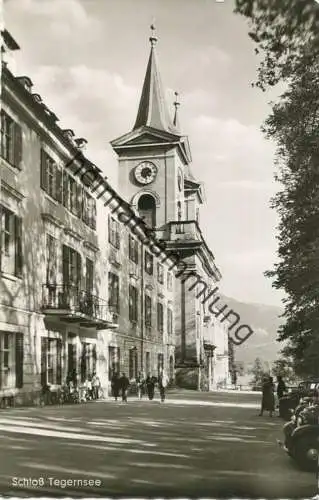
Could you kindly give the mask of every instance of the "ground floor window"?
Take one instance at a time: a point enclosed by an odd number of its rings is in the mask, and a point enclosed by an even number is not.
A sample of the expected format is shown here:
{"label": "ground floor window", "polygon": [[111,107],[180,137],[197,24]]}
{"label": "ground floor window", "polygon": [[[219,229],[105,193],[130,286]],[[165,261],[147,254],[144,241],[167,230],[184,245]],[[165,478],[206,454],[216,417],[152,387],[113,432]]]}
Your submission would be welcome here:
{"label": "ground floor window", "polygon": [[0,332],[0,389],[15,388],[21,388],[23,385],[23,334],[10,332]]}
{"label": "ground floor window", "polygon": [[136,348],[132,348],[129,352],[129,379],[136,379],[138,374],[138,353]]}
{"label": "ground floor window", "polygon": [[44,385],[51,384],[56,385],[60,385],[62,382],[62,340],[59,338],[45,337],[41,337],[41,384]]}
{"label": "ground floor window", "polygon": [[170,381],[174,380],[174,358],[171,354],[169,362],[169,375]]}
{"label": "ground floor window", "polygon": [[96,345],[91,343],[83,342],[82,341],[81,370],[81,382],[83,382],[87,379],[93,376],[96,371]]}
{"label": "ground floor window", "polygon": [[163,371],[164,365],[164,355],[161,353],[158,354],[157,366],[158,376],[160,373],[162,369]]}
{"label": "ground floor window", "polygon": [[109,346],[109,379],[110,381],[114,373],[120,373],[120,348],[112,346]]}

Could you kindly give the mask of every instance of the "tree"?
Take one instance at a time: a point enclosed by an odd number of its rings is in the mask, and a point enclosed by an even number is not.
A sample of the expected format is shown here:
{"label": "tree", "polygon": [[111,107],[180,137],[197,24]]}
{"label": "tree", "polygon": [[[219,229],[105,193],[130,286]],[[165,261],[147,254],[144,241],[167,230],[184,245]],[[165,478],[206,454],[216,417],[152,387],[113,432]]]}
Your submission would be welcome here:
{"label": "tree", "polygon": [[277,103],[273,105],[272,112],[265,122],[263,130],[267,138],[275,141],[277,145],[275,164],[277,168],[275,178],[280,184],[280,190],[273,199],[271,205],[278,213],[280,218],[278,240],[278,261],[273,270],[265,272],[266,276],[272,278],[274,288],[281,289],[286,293],[284,317],[285,322],[279,330],[278,341],[289,340],[285,353],[293,359],[294,368],[299,375],[314,375],[319,366],[319,353],[317,337],[319,330],[319,69],[319,5],[309,0],[236,0],[237,12],[245,16],[250,20],[251,30],[250,35],[257,45],[257,51],[264,56],[259,67],[257,85],[264,90],[284,80],[288,88]]}
{"label": "tree", "polygon": [[247,18],[250,30],[249,35],[256,45],[255,52],[262,57],[258,71],[257,86],[264,90],[269,86],[275,85],[281,80],[285,81],[293,75],[298,67],[303,66],[303,58],[312,55],[316,60],[319,52],[319,5],[313,0],[235,0],[235,12],[240,14]]}
{"label": "tree", "polygon": [[296,380],[296,375],[294,371],[293,365],[293,361],[292,360],[285,357],[281,357],[275,361],[274,362],[272,366],[272,373],[274,377],[282,376],[285,381],[289,383],[294,383]]}
{"label": "tree", "polygon": [[264,370],[263,365],[261,359],[257,357],[254,362],[254,363],[253,367],[249,370],[249,374],[253,375],[252,384],[253,386],[257,386],[261,385],[264,374]]}
{"label": "tree", "polygon": [[236,373],[240,376],[243,376],[245,373],[245,367],[244,362],[240,361],[237,361],[235,364],[235,369]]}

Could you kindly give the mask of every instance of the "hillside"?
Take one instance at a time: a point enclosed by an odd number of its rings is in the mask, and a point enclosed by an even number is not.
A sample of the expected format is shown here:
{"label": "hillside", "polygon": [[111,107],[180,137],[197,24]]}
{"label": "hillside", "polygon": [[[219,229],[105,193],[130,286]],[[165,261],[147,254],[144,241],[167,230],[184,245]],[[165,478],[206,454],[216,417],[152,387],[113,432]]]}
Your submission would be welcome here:
{"label": "hillside", "polygon": [[241,318],[241,324],[248,324],[255,332],[243,345],[235,348],[235,359],[244,363],[246,367],[254,362],[257,357],[261,358],[265,363],[271,363],[277,356],[283,344],[276,341],[278,328],[282,322],[279,317],[282,313],[283,309],[279,307],[260,304],[248,303],[240,302],[228,297],[224,297],[224,301],[228,306],[239,314]]}

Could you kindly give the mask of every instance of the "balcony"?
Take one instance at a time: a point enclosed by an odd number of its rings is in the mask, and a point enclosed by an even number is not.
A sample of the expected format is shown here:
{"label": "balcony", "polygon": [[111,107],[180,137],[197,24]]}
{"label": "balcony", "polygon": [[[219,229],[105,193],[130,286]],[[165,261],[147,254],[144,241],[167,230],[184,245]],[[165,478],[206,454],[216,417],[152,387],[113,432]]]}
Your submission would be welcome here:
{"label": "balcony", "polygon": [[42,310],[44,314],[55,317],[67,322],[80,324],[80,326],[88,328],[95,328],[99,330],[109,328],[116,328],[117,324],[114,322],[114,318],[108,306],[106,301],[84,290],[80,290],[74,286],[68,285],[44,284],[42,287]]}
{"label": "balcony", "polygon": [[200,232],[198,228],[198,225],[196,221],[175,221],[170,223],[169,232],[169,237],[170,241],[193,241],[197,242],[202,241],[202,237]]}

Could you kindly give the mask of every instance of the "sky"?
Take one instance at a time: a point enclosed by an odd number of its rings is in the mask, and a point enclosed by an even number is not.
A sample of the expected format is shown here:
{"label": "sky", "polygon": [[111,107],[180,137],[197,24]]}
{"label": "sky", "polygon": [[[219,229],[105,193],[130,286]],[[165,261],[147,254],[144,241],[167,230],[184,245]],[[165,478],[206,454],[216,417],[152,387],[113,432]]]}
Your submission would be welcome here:
{"label": "sky", "polygon": [[273,289],[270,281],[262,274],[276,262],[276,227],[278,223],[276,214],[270,207],[270,198],[280,187],[273,181],[275,145],[266,140],[260,131],[260,126],[271,110],[269,103],[275,96],[252,87],[258,64],[246,21],[233,13],[234,1],[196,0],[5,0],[5,24],[22,49],[16,55],[16,76],[28,75],[34,83],[33,92],[40,94],[46,104],[60,118],[60,127],[74,129],[76,136],[88,139],[87,156],[101,168],[113,186],[117,188],[117,159],[108,142],[133,129],[149,53],[150,24],[155,23],[158,39],[157,50],[160,68],[169,106],[173,113],[174,90],[179,92],[181,105],[179,110],[182,132],[189,137],[193,157],[192,172],[204,185],[207,203],[201,208],[200,223],[207,242],[212,250],[223,277],[219,287],[221,292],[240,301],[279,305],[283,294]]}

